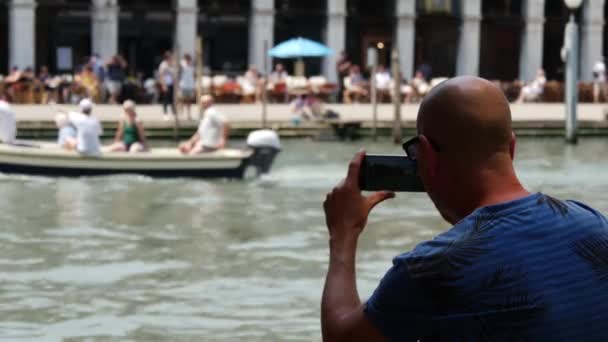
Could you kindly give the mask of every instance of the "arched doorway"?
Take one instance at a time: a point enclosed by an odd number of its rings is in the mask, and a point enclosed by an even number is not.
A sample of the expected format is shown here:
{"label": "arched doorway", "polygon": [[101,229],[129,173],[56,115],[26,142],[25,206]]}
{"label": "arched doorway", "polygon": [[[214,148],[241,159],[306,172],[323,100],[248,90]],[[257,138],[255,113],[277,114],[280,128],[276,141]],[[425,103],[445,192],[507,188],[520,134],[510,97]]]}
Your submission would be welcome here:
{"label": "arched doorway", "polygon": [[[603,54],[605,60],[608,57],[608,25],[604,24],[604,35],[602,53]],[[604,18],[608,18],[608,3],[604,2]],[[608,62],[606,60],[603,62]]]}
{"label": "arched doorway", "polygon": [[91,17],[90,10],[91,0],[68,0],[60,2],[49,0],[38,0],[36,10],[36,66],[48,66],[51,73],[71,73],[87,62],[90,55],[91,45]]}
{"label": "arched doorway", "polygon": [[120,9],[119,18],[119,53],[125,58],[129,65],[128,70],[130,74],[142,73],[146,77],[153,77],[161,61],[164,51],[173,50],[175,13],[172,1],[160,0],[124,0],[119,2]]}
{"label": "arched doorway", "polygon": [[390,66],[391,51],[393,47],[393,40],[395,29],[395,1],[355,0],[351,0],[347,1],[347,12],[348,10],[347,23],[346,51],[349,55],[352,62],[361,65],[364,71],[372,61],[368,60],[368,52],[376,50],[378,54],[378,64]]}
{"label": "arched doorway", "polygon": [[220,71],[225,74],[240,73],[247,68],[248,45],[249,37],[249,21],[251,10],[251,0],[198,0],[199,10],[198,31],[203,41],[203,64],[212,71]]}
{"label": "arched doorway", "polygon": [[416,38],[415,39],[415,64],[416,68],[423,64],[431,65],[432,73],[431,77],[451,77],[455,75],[458,50],[459,33],[461,21],[459,17],[460,13],[460,1],[456,0],[417,0]]}
{"label": "arched doorway", "polygon": [[[569,18],[570,13],[563,1],[545,1],[545,20],[544,33],[543,56],[543,67],[545,71],[547,79],[564,80],[564,63],[561,59],[561,48],[563,44],[565,25]],[[576,22],[581,23],[581,10],[579,9],[576,15]]]}
{"label": "arched doorway", "polygon": [[0,74],[8,73],[9,69],[8,62],[9,40],[8,13],[8,0],[0,0]]}
{"label": "arched doorway", "polygon": [[482,18],[480,52],[480,76],[488,79],[506,81],[516,80],[519,76],[519,62],[521,42],[521,36],[523,24],[522,19],[522,0],[484,0],[482,4]]}
{"label": "arched doorway", "polygon": [[[319,42],[323,42],[325,27],[327,2],[332,0],[309,0],[305,1],[283,0],[275,0],[275,9],[274,42],[276,45],[291,38],[300,37],[307,38]],[[322,58],[308,58],[305,61],[307,75],[317,75],[321,73],[322,62]],[[279,61],[284,64],[289,73],[293,72],[294,59],[286,59]],[[276,64],[279,60],[274,60]]]}

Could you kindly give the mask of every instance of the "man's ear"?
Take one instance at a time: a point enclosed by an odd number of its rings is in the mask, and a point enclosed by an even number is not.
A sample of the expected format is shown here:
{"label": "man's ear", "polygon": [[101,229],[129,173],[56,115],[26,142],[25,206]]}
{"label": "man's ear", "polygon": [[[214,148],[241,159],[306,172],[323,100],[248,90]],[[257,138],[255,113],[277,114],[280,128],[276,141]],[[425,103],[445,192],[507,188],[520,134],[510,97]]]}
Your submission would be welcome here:
{"label": "man's ear", "polygon": [[509,146],[509,151],[511,159],[512,160],[514,160],[516,143],[516,136],[514,132],[512,130],[511,135],[511,140]]}
{"label": "man's ear", "polygon": [[430,176],[435,176],[439,171],[439,160],[437,152],[429,141],[423,134],[419,135],[420,143],[419,150],[420,148],[419,154],[423,156],[418,159],[422,160],[422,167],[426,169],[425,172]]}

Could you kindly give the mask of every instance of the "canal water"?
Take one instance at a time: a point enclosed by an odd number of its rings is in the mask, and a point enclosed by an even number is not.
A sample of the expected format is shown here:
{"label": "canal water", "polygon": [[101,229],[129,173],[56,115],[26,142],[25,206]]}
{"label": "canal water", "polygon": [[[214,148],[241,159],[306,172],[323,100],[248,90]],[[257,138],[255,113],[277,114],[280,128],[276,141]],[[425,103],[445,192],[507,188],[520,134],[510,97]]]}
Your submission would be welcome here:
{"label": "canal water", "polygon": [[[55,179],[0,175],[0,340],[35,341],[315,341],[320,339],[319,304],[327,263],[327,237],[322,208],[324,196],[345,174],[347,163],[360,146],[377,153],[400,153],[399,149],[388,143],[323,143],[304,140],[284,141],[284,149],[270,175],[255,181],[154,180],[136,176],[105,177],[85,179]],[[575,147],[564,145],[561,139],[522,139],[518,145],[517,169],[525,185],[531,190],[583,201],[605,213],[608,209],[608,139],[584,139]],[[358,267],[359,292],[363,298],[368,297],[394,257],[447,228],[425,194],[399,194],[397,198],[378,207],[373,213],[361,240]]]}

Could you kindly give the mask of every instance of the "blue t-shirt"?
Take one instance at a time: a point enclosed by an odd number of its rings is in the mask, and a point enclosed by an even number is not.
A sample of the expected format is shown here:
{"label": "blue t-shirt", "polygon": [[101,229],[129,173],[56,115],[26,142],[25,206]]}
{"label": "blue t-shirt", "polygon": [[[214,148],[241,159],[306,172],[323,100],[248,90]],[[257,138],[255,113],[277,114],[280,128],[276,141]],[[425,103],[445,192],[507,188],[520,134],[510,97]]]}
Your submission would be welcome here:
{"label": "blue t-shirt", "polygon": [[597,211],[578,202],[557,200],[540,192],[514,201],[477,209],[446,232],[395,258],[393,264],[365,306],[366,315],[381,332],[392,341],[608,341],[608,220]]}
{"label": "blue t-shirt", "polygon": [[63,146],[68,138],[72,138],[75,139],[77,135],[77,132],[75,128],[71,125],[67,125],[59,129],[58,138],[58,142],[57,140],[58,145]]}

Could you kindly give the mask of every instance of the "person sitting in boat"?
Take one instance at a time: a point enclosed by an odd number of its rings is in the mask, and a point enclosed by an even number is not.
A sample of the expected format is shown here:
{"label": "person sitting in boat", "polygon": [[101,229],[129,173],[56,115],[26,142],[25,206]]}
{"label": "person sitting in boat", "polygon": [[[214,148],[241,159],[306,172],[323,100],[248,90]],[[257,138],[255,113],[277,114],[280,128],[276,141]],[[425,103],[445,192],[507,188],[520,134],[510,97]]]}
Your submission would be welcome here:
{"label": "person sitting in boat", "polygon": [[123,104],[123,108],[125,115],[125,119],[120,121],[119,121],[115,137],[115,142],[109,147],[109,151],[122,151],[135,153],[138,152],[143,152],[148,150],[148,146],[144,129],[143,122],[137,118],[135,107],[135,102],[131,100],[126,100]]}
{"label": "person sitting in boat", "polygon": [[97,156],[101,154],[100,141],[99,137],[103,134],[103,130],[99,121],[91,115],[93,107],[93,103],[90,99],[86,98],[79,102],[80,112],[72,112],[68,113],[69,122],[76,128],[77,134],[77,140],[76,149],[80,154],[90,156]]}
{"label": "person sitting in boat", "polygon": [[55,122],[59,131],[58,132],[58,138],[57,142],[60,147],[67,150],[75,150],[77,145],[77,133],[76,129],[70,122],[67,115],[63,113],[58,113],[55,118]]}
{"label": "person sitting in boat", "polygon": [[15,143],[16,135],[16,124],[15,115],[11,108],[9,103],[0,97],[0,141],[5,144],[11,144]]}
{"label": "person sitting in boat", "polygon": [[197,132],[188,140],[179,145],[179,149],[182,153],[191,155],[206,152],[212,152],[224,148],[228,140],[229,132],[230,128],[224,115],[217,110],[214,105],[214,98],[210,95],[203,95],[201,98],[201,108],[203,112],[203,117],[200,122]]}

